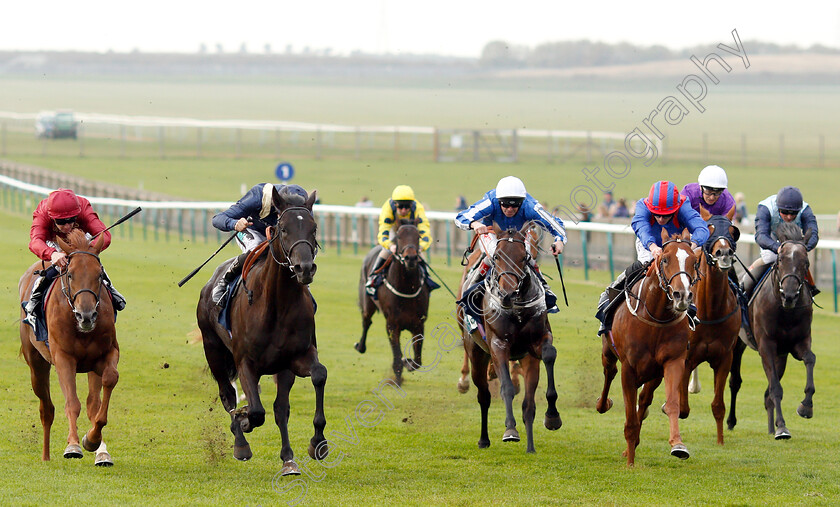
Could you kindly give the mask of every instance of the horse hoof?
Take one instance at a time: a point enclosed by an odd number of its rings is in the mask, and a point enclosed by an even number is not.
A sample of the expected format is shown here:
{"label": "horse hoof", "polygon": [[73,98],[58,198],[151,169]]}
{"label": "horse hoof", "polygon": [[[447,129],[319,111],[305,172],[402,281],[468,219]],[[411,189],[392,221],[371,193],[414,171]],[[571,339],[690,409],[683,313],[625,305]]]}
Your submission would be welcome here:
{"label": "horse hoof", "polygon": [[801,403],[800,404],[797,409],[797,414],[804,418],[808,419],[812,418],[813,414],[813,406],[809,407]]}
{"label": "horse hoof", "polygon": [[518,431],[515,429],[509,429],[505,431],[502,440],[504,442],[520,442],[520,437]]}
{"label": "horse hoof", "polygon": [[486,440],[479,440],[478,443],[478,447],[482,449],[487,448],[489,448],[491,444],[489,440],[490,439]]}
{"label": "horse hoof", "polygon": [[596,410],[600,413],[605,413],[611,409],[613,405],[613,401],[609,398],[607,398],[605,403],[602,404],[601,398],[599,397],[596,402]]}
{"label": "horse hoof", "polygon": [[457,386],[459,393],[463,394],[469,391],[469,382],[465,380],[459,379]]}
{"label": "horse hoof", "polygon": [[786,440],[791,438],[791,435],[789,431],[785,427],[781,427],[776,430],[774,439],[779,440]]}
{"label": "horse hoof", "polygon": [[234,457],[238,460],[242,461],[246,461],[252,458],[252,453],[249,444],[242,446],[234,446]]}
{"label": "horse hoof", "polygon": [[94,466],[109,467],[114,465],[111,455],[107,452],[96,453]]}
{"label": "horse hoof", "polygon": [[77,444],[69,444],[64,451],[63,458],[72,459],[78,459],[83,458],[83,452],[81,447]]}
{"label": "horse hoof", "polygon": [[684,444],[677,444],[672,447],[670,453],[671,455],[677,457],[682,460],[688,459],[690,457],[690,453]]}
{"label": "horse hoof", "polygon": [[299,469],[297,464],[293,460],[285,461],[281,470],[281,476],[296,475],[300,475],[301,473]]}
{"label": "horse hoof", "polygon": [[326,440],[318,444],[317,446],[310,442],[308,449],[308,453],[311,458],[320,461],[324,459],[328,456],[329,452],[329,448]]}
{"label": "horse hoof", "polygon": [[402,362],[406,370],[410,372],[416,371],[421,365],[412,359],[406,358],[402,358]]}
{"label": "horse hoof", "polygon": [[549,417],[551,416],[546,415],[544,421],[544,426],[549,430],[553,431],[562,427],[562,421],[559,415]]}
{"label": "horse hoof", "polygon": [[90,452],[93,452],[97,450],[101,444],[101,441],[95,444],[88,440],[86,434],[84,434],[82,440],[82,445],[84,449]]}
{"label": "horse hoof", "polygon": [[364,354],[366,351],[366,347],[365,345],[360,343],[361,342],[356,342],[358,343],[355,343],[354,347],[359,353]]}

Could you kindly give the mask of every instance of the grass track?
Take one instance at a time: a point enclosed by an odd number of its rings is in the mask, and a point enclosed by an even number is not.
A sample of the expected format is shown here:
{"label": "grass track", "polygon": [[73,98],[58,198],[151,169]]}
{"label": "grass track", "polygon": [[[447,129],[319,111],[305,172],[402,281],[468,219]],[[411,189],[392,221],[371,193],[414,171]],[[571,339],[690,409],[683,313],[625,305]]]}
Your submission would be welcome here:
{"label": "grass track", "polygon": [[[784,379],[786,420],[794,438],[778,443],[767,434],[762,398],[766,383],[755,352],[745,354],[738,429],[727,433],[723,449],[714,444],[714,424],[710,412],[711,372],[702,369],[703,392],[692,396],[692,415],[680,427],[693,457],[684,463],[668,456],[666,417],[654,411],[644,426],[635,469],[625,469],[622,407],[619,381],[611,389],[616,406],[604,416],[593,411],[601,383],[600,344],[593,336],[596,325],[590,308],[606,278],[597,273],[593,282],[583,282],[581,272],[570,268],[566,277],[571,307],[552,317],[557,349],[558,408],[565,424],[557,433],[541,426],[545,384],[541,383],[535,432],[537,455],[525,455],[524,444],[502,444],[504,411],[499,398],[494,399],[490,416],[491,448],[477,449],[479,414],[474,388],[462,396],[454,388],[462,356],[459,348],[447,352],[427,338],[423,361],[430,365],[438,353],[441,362],[429,372],[407,374],[403,396],[388,396],[393,405],[372,428],[359,425],[354,411],[390,373],[390,356],[381,315],[373,321],[367,355],[361,356],[352,349],[361,328],[354,294],[362,257],[325,252],[318,258],[319,270],[312,288],[319,305],[317,320],[320,357],[329,370],[326,395],[327,437],[336,441],[333,469],[310,464],[317,478],[301,476],[307,486],[306,505],[390,505],[397,503],[434,505],[569,504],[671,505],[676,504],[834,504],[840,495],[836,457],[840,449],[835,428],[840,412],[839,346],[836,340],[837,317],[818,310],[814,325],[814,350],[817,356],[815,419],[801,420],[794,411],[804,386],[804,366],[792,360]],[[11,240],[1,243],[3,298],[0,389],[4,394],[0,423],[7,430],[0,443],[5,475],[0,487],[0,503],[12,505],[91,503],[190,505],[276,505],[292,499],[293,493],[280,494],[271,484],[280,466],[280,437],[272,418],[248,436],[256,457],[246,464],[233,460],[228,423],[204,363],[201,346],[192,343],[198,289],[211,267],[179,290],[175,283],[213,251],[214,245],[120,239],[102,257],[110,275],[130,303],[116,324],[122,352],[120,375],[105,436],[117,464],[111,469],[95,469],[90,455],[81,460],[61,459],[67,425],[62,414],[63,399],[54,380],[52,392],[58,411],[52,434],[52,462],[41,463],[37,402],[28,383],[28,369],[18,353],[16,282],[33,257],[24,249],[28,220],[4,213],[0,233]],[[312,434],[313,390],[309,380],[300,378],[292,391],[290,433],[298,460],[305,461],[307,443]],[[451,325],[452,301],[442,288],[433,295],[426,336],[437,324]],[[452,287],[458,275],[457,269],[434,265]],[[264,404],[271,407],[273,383],[263,379]],[[356,436],[354,444],[340,441],[339,434],[352,435],[351,424]],[[515,401],[517,419],[524,437],[518,396]],[[663,403],[661,388],[653,406]],[[85,431],[90,424],[82,417],[80,427]]]}

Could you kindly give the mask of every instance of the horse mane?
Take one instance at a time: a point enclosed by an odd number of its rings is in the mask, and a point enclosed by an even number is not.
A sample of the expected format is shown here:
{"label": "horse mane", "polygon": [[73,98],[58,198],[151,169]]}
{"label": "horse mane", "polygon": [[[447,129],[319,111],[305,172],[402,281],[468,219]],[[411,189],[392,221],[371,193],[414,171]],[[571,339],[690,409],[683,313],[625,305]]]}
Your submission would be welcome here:
{"label": "horse mane", "polygon": [[84,232],[80,229],[77,228],[70,231],[67,235],[66,242],[75,250],[83,250],[85,251],[90,249],[89,241],[88,241]]}
{"label": "horse mane", "polygon": [[776,229],[776,235],[780,242],[789,241],[803,241],[803,235],[802,231],[798,225],[792,222],[781,222]]}

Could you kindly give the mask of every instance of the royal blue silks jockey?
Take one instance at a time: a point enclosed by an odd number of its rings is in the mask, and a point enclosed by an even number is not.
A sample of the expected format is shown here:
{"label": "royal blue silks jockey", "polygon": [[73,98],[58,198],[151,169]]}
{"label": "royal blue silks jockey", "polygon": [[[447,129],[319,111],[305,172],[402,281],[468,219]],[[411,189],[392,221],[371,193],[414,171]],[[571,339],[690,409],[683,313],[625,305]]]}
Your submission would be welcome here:
{"label": "royal blue silks jockey", "polygon": [[632,264],[611,284],[603,292],[599,300],[597,317],[601,320],[599,335],[607,330],[605,311],[612,301],[624,291],[625,282],[647,267],[649,263],[660,255],[662,250],[661,230],[665,229],[669,235],[680,234],[687,228],[691,235],[692,248],[705,244],[709,237],[708,227],[698,212],[693,209],[685,196],[681,196],[679,190],[674,183],[667,181],[657,181],[651,188],[648,197],[637,202],[634,216],[631,225],[636,235],[637,261]]}
{"label": "royal blue silks jockey", "polygon": [[223,232],[237,230],[237,243],[243,252],[230,265],[225,273],[219,280],[211,295],[212,300],[218,305],[222,300],[230,282],[241,274],[244,261],[248,254],[266,239],[267,235],[266,230],[270,227],[276,225],[279,216],[272,204],[272,189],[276,188],[278,193],[297,194],[307,199],[308,195],[303,188],[297,185],[286,185],[262,183],[253,187],[241,198],[228,209],[215,215],[212,220],[212,225]]}
{"label": "royal blue silks jockey", "polygon": [[[494,221],[503,230],[514,228],[518,230],[528,221],[534,221],[552,235],[554,240],[551,246],[552,255],[562,253],[567,237],[562,221],[544,209],[540,203],[526,192],[525,186],[519,178],[508,176],[499,181],[495,189],[488,191],[483,198],[465,210],[458,213],[455,219],[456,225],[463,230],[474,230],[479,236],[479,247],[485,255],[480,263],[468,276],[468,287],[482,280],[489,269],[496,244],[496,237],[491,228]],[[546,290],[546,300],[548,308],[557,311],[554,305],[556,298],[539,272],[536,260],[532,258],[531,264]]]}

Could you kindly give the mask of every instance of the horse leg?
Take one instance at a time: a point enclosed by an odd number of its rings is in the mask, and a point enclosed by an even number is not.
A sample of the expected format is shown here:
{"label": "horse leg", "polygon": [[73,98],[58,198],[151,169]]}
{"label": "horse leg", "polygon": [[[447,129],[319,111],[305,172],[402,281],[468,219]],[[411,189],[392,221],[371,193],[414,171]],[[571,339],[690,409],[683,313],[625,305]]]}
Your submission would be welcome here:
{"label": "horse leg", "polygon": [[33,390],[39,401],[39,407],[40,419],[42,424],[43,434],[42,461],[50,461],[50,438],[51,426],[54,420],[55,408],[50,396],[50,369],[51,365],[31,346],[28,350],[24,348],[24,354],[30,367],[30,378]]}
{"label": "horse leg", "polygon": [[[635,371],[627,365],[623,365],[621,372],[622,388],[625,407],[625,421],[624,434],[627,445],[626,449],[623,454],[627,457],[627,467],[634,466],[635,458],[635,450],[639,443],[640,439],[640,425],[637,412],[637,384]],[[604,388],[608,390],[608,383]],[[606,376],[606,366],[605,368],[605,378]]]}
{"label": "horse leg", "polygon": [[680,394],[679,411],[679,418],[684,419],[688,417],[690,412],[688,397],[689,392],[699,392],[699,388],[697,391],[691,391],[691,385],[696,377],[698,377],[697,367],[699,366],[690,356],[686,361],[684,372],[682,376],[679,380],[679,390]]}
{"label": "horse leg", "polygon": [[[542,360],[545,365],[547,377],[547,383],[546,398],[548,407],[545,413],[544,426],[550,430],[558,430],[562,425],[562,421],[556,407],[556,401],[558,397],[556,387],[554,375],[554,367],[556,360],[556,349],[553,345],[553,338],[550,333],[547,333],[547,338],[543,341],[541,353]],[[537,361],[537,378],[539,378],[539,362]]]}
{"label": "horse leg", "polygon": [[613,405],[612,401],[608,396],[611,383],[618,372],[617,363],[618,358],[609,343],[605,333],[602,340],[602,359],[604,378],[604,384],[601,395],[596,402],[596,410],[600,413],[604,413],[610,409]]}
{"label": "horse leg", "polygon": [[[316,398],[316,404],[315,415],[313,420],[314,434],[310,441],[308,452],[313,459],[321,460],[327,457],[329,451],[327,441],[324,435],[324,430],[326,423],[324,412],[324,390],[327,378],[327,370],[319,361],[316,347],[311,345],[306,355],[292,362],[292,370],[295,375],[303,377],[310,376],[314,387]],[[286,397],[288,398],[288,391]]]}
{"label": "horse leg", "polygon": [[395,380],[398,385],[402,386],[402,373],[404,365],[400,343],[400,330],[395,323],[394,325],[387,325],[387,331],[389,336],[389,340],[393,355],[392,366],[395,376]]}
{"label": "horse leg", "polygon": [[[638,401],[637,411],[640,427],[642,422],[649,415],[649,407],[653,400],[655,390],[658,388],[662,381],[662,378],[656,378],[645,383],[642,388]],[[664,404],[663,406],[663,412],[664,410]]]}
{"label": "horse leg", "polygon": [[527,439],[526,452],[531,453],[535,453],[533,433],[533,425],[536,410],[535,395],[539,381],[540,367],[540,361],[532,356],[528,355],[522,358],[521,363],[524,371],[525,383],[525,391],[522,404],[523,421],[526,429],[526,437]]}
{"label": "horse leg", "polygon": [[242,431],[236,409],[238,402],[238,397],[236,392],[235,381],[231,378],[236,372],[233,357],[229,350],[213,335],[202,332],[205,354],[209,368],[219,388],[219,398],[230,417],[230,430],[234,437],[234,457],[241,461],[249,460],[252,456],[252,451]]}
{"label": "horse leg", "polygon": [[372,323],[372,317],[375,312],[375,306],[371,304],[370,306],[373,307],[373,311],[365,311],[364,306],[362,312],[362,333],[361,337],[358,342],[354,346],[355,350],[362,354],[366,352],[366,342],[368,331]]}
{"label": "horse leg", "polygon": [[805,397],[802,401],[797,409],[797,413],[804,418],[811,418],[813,415],[813,396],[815,392],[815,388],[813,376],[813,372],[816,360],[815,354],[810,350],[810,340],[805,340],[794,346],[794,357],[801,358],[805,365],[806,369],[806,376]]}
{"label": "horse leg", "polygon": [[290,444],[288,429],[288,423],[290,414],[289,393],[295,381],[295,374],[289,370],[285,370],[275,375],[277,383],[277,395],[273,407],[274,411],[275,421],[280,431],[282,440],[281,455],[283,462],[283,466],[281,470],[281,475],[300,475],[300,471],[294,459],[294,454]]}
{"label": "horse leg", "polygon": [[422,364],[422,349],[424,338],[424,326],[422,320],[419,325],[409,331],[412,333],[409,346],[406,347],[407,351],[409,348],[413,349],[413,358],[408,358],[404,356],[402,360],[404,366],[407,371],[412,372],[418,369]]}
{"label": "horse leg", "polygon": [[[785,366],[786,354],[782,356],[777,355],[775,346],[771,346],[769,340],[762,340],[759,345],[759,351],[766,377],[768,381],[768,387],[765,393],[765,408],[767,413],[768,425],[768,433],[775,434],[776,439],[787,439],[791,436],[786,426],[781,410],[781,402],[783,395],[783,390],[781,384],[781,379]],[[775,415],[775,425],[774,422],[774,413]]]}
{"label": "horse leg", "polygon": [[510,369],[512,381],[514,388],[514,395],[518,395],[521,389],[520,384],[521,383],[520,378],[523,374],[522,366],[519,361],[510,361]]}
{"label": "horse leg", "polygon": [[247,415],[241,419],[240,423],[242,427],[242,431],[246,433],[252,432],[254,428],[264,425],[265,419],[265,410],[261,402],[259,386],[259,378],[252,370],[250,363],[246,360],[242,360],[239,365],[238,370],[240,374],[240,382],[248,400]]}
{"label": "horse leg", "polygon": [[68,431],[67,446],[64,452],[65,458],[82,458],[82,450],[79,444],[77,421],[79,415],[81,411],[81,405],[76,392],[76,361],[65,354],[57,350],[53,356],[60,386],[65,399],[65,415],[68,420]]}
{"label": "horse leg", "polygon": [[680,392],[679,382],[683,379],[686,366],[684,356],[679,358],[670,360],[664,364],[664,377],[666,392],[666,397],[665,410],[669,419],[669,443],[671,446],[671,455],[683,459],[689,458],[689,452],[681,440],[681,436],[679,430],[679,410],[681,393]]}
{"label": "horse leg", "polygon": [[733,355],[731,351],[727,351],[721,359],[713,365],[714,375],[714,394],[711,406],[712,413],[716,421],[717,435],[717,442],[720,446],[724,444],[723,427],[723,421],[726,410],[724,400],[724,391],[726,383],[726,378],[731,368],[733,360]]}
{"label": "horse leg", "polygon": [[[102,441],[102,429],[107,423],[107,416],[111,394],[119,379],[117,368],[119,357],[119,349],[113,347],[106,356],[102,370],[101,376],[94,374],[95,378],[93,383],[89,383],[89,390],[95,389],[96,394],[92,396],[89,392],[88,404],[89,416],[94,413],[93,409],[95,408],[95,415],[90,419],[92,426],[83,439],[85,449],[92,452],[97,450]],[[100,402],[99,395],[100,384],[102,392],[102,397]],[[92,375],[89,374],[89,380]]]}
{"label": "horse leg", "polygon": [[516,442],[520,441],[520,437],[516,427],[516,422],[513,413],[512,403],[514,395],[514,390],[509,370],[509,344],[500,341],[496,338],[491,341],[492,360],[497,373],[500,384],[500,394],[505,404],[505,409],[506,413],[505,422],[506,429],[503,435],[502,442]]}
{"label": "horse leg", "polygon": [[690,375],[690,380],[688,384],[688,392],[693,393],[691,394],[696,394],[701,392],[701,384],[699,378],[699,374],[696,367],[691,370]]}
{"label": "horse leg", "polygon": [[470,372],[469,359],[466,348],[465,346],[464,351],[464,357],[462,366],[461,371],[461,375],[457,383],[457,388],[460,393],[463,394],[467,392],[469,388],[469,381],[467,378]]}
{"label": "horse leg", "polygon": [[727,426],[729,430],[733,430],[737,423],[736,412],[736,398],[742,384],[742,379],[740,371],[742,356],[746,348],[746,344],[740,339],[736,339],[735,346],[733,351],[732,364],[730,370],[730,377],[729,381],[730,393],[730,404],[729,415],[727,418]]}
{"label": "horse leg", "polygon": [[489,357],[482,349],[473,343],[470,353],[472,379],[477,391],[477,400],[480,406],[481,422],[480,437],[478,443],[478,448],[487,448],[491,445],[488,432],[488,413],[491,401],[491,396],[486,373],[489,361]]}

